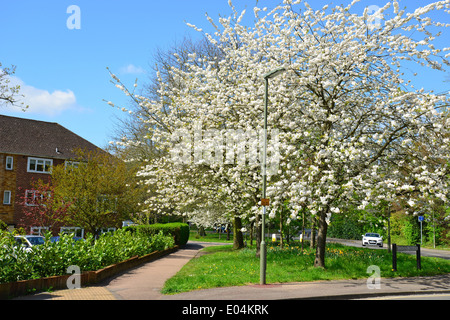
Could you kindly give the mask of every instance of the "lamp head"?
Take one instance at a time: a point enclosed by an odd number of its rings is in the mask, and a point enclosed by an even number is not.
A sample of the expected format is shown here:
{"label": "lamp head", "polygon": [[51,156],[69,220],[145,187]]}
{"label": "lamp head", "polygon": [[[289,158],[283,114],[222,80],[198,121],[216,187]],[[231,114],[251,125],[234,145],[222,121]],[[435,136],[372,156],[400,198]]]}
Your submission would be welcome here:
{"label": "lamp head", "polygon": [[283,67],[279,67],[263,75],[264,79],[269,79],[273,78],[286,71],[287,70]]}

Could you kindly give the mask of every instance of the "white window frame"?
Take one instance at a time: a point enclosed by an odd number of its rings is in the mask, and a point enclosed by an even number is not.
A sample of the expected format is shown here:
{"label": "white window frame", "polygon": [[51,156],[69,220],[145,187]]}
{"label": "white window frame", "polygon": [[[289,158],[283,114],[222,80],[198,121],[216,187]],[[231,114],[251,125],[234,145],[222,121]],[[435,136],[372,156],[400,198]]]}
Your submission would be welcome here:
{"label": "white window frame", "polygon": [[14,157],[10,156],[6,156],[5,163],[5,169],[10,171],[13,170]]}
{"label": "white window frame", "polygon": [[78,161],[72,161],[66,160],[65,163],[65,169],[70,168],[75,168],[75,169],[79,167],[80,162]]}
{"label": "white window frame", "polygon": [[72,234],[75,236],[79,236],[82,238],[84,238],[84,228],[78,227],[60,227],[60,233],[63,234]]}
{"label": "white window frame", "polygon": [[[26,190],[25,191],[25,205],[30,206],[37,206],[39,205],[34,203],[36,202],[35,199],[41,197],[39,198],[43,199],[45,194],[41,194],[38,190],[28,189]],[[48,193],[47,191],[47,196],[49,199],[52,195],[50,191]],[[32,199],[32,203],[28,203],[28,199]],[[29,196],[29,194],[32,194],[32,196]],[[45,206],[44,204],[41,205]]]}
{"label": "white window frame", "polygon": [[[53,164],[53,160],[51,159],[40,158],[28,157],[27,166],[27,172],[38,173],[51,174]],[[35,169],[30,169],[30,166],[32,161],[35,161]],[[46,162],[49,162],[48,167],[49,165],[49,169],[47,170],[45,170],[46,164]],[[38,165],[42,165],[43,170],[38,170]]]}
{"label": "white window frame", "polygon": [[10,190],[5,190],[3,194],[3,204],[6,205],[11,205],[11,201],[12,193]]}
{"label": "white window frame", "polygon": [[[35,190],[27,190],[29,189],[25,190],[25,205],[28,206],[36,206],[36,204],[34,204],[34,201],[36,197],[37,191]],[[32,203],[28,203],[28,199],[32,199],[33,202]],[[29,197],[29,194],[31,194],[33,195]]]}
{"label": "white window frame", "polygon": [[100,235],[104,233],[113,232],[114,232],[118,229],[114,227],[110,227],[108,228],[101,228],[99,234]]}
{"label": "white window frame", "polygon": [[48,230],[49,232],[49,227],[44,227],[32,226],[30,229],[30,234],[32,235],[45,236],[45,234]]}

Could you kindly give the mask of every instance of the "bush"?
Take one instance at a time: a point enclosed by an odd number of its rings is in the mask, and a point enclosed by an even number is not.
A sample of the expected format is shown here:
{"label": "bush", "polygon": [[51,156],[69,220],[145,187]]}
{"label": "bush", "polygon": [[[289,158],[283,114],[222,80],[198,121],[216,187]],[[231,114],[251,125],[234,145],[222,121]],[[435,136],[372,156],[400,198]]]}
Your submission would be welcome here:
{"label": "bush", "polygon": [[4,221],[0,220],[0,231],[6,231],[8,227],[6,223]]}
{"label": "bush", "polygon": [[365,233],[364,225],[360,223],[354,219],[350,219],[346,217],[342,216],[334,219],[330,225],[328,231],[327,236],[331,238],[349,239],[360,240],[363,233]]}
{"label": "bush", "polygon": [[402,231],[407,241],[408,246],[409,245],[415,245],[420,242],[420,224],[417,218],[418,217],[410,215],[412,216],[407,216],[407,218],[403,226]]}
{"label": "bush", "polygon": [[142,225],[127,227],[127,229],[137,234],[143,234],[150,237],[161,232],[166,236],[170,235],[174,238],[175,244],[181,246],[185,245],[188,241],[189,237],[189,225],[185,223],[168,223],[166,224],[158,224]]}
{"label": "bush", "polygon": [[135,256],[142,256],[155,251],[160,251],[174,246],[174,240],[172,236],[167,236],[160,232],[154,234],[150,237],[139,233],[134,234],[121,229],[111,233],[102,234],[96,241],[92,235],[88,235],[85,240],[79,241],[74,240],[72,235],[61,235],[58,242],[50,242],[51,235],[47,233],[45,244],[33,247],[32,251],[28,252],[14,247],[14,237],[9,233],[0,231],[0,283],[39,278],[67,274],[67,268],[72,265],[76,265],[83,271],[97,270],[125,260]]}

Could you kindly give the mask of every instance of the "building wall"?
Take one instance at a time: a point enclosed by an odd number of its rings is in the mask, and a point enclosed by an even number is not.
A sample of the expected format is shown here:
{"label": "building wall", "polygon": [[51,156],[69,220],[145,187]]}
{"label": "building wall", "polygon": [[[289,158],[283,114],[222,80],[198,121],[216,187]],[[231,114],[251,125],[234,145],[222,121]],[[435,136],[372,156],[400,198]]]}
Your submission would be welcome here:
{"label": "building wall", "polygon": [[[24,219],[24,206],[22,205],[26,190],[32,189],[33,182],[40,180],[47,182],[51,179],[51,175],[47,173],[42,173],[28,172],[27,168],[29,156],[0,153],[0,219],[9,225],[13,225],[16,227],[26,227],[26,222]],[[3,204],[4,191],[11,191],[11,204],[7,205]],[[6,159],[7,155],[13,157],[13,170],[6,170]],[[64,163],[64,160],[56,159],[52,159],[54,166]]]}
{"label": "building wall", "polygon": [[[14,223],[15,202],[16,188],[17,188],[16,183],[17,166],[16,168],[17,160],[16,162],[17,156],[9,154],[0,154],[0,220],[4,221],[6,224],[10,225]],[[3,198],[5,190],[11,191],[11,204],[7,205],[3,205]],[[13,157],[13,170],[6,170],[6,159],[7,155]]]}
{"label": "building wall", "polygon": [[[27,226],[24,213],[24,206],[17,204],[23,202],[25,191],[31,189],[34,182],[41,180],[45,183],[49,182],[51,178],[51,175],[47,173],[36,173],[27,171],[28,160],[29,156],[17,156],[17,165],[16,184],[17,188],[15,200],[16,204],[14,212],[14,224],[17,226]],[[53,167],[64,163],[64,160],[57,159],[53,159]]]}

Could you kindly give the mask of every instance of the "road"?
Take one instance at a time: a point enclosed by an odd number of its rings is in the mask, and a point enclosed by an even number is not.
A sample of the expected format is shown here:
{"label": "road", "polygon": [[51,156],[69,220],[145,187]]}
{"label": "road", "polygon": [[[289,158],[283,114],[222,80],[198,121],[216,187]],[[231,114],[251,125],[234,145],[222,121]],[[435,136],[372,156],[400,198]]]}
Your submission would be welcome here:
{"label": "road", "polygon": [[[421,248],[421,255],[424,256],[431,257],[435,257],[450,260],[450,250],[439,250],[435,249]],[[343,244],[348,246],[361,247],[362,247],[361,242],[360,240],[356,240],[338,239],[330,238],[332,239],[327,239],[328,242],[335,242]],[[387,249],[387,244],[385,243],[383,247],[384,248],[381,248],[377,246],[366,246],[366,248],[380,249]]]}
{"label": "road", "polygon": [[[375,300],[446,300],[446,301],[450,300],[450,294],[430,294],[426,295],[415,295],[393,296],[387,296],[375,298]],[[439,250],[433,249],[421,248],[421,255],[424,256],[442,258],[450,261],[450,250]],[[361,240],[331,239],[327,239],[327,241],[340,243],[349,246],[362,247]],[[366,246],[366,248],[370,248],[382,250],[387,250],[387,245],[385,242],[383,248],[376,246]],[[373,296],[370,300],[373,300]],[[365,300],[364,298],[360,300]]]}
{"label": "road", "polygon": [[393,296],[389,296],[374,298],[372,297],[368,299],[357,299],[360,300],[422,300],[450,300],[450,294],[424,294],[420,295],[419,294],[415,295],[407,295]]}

